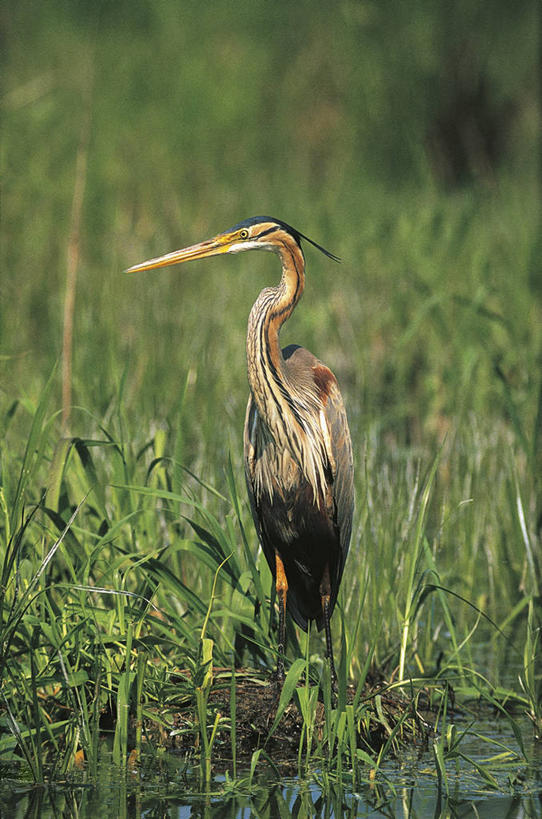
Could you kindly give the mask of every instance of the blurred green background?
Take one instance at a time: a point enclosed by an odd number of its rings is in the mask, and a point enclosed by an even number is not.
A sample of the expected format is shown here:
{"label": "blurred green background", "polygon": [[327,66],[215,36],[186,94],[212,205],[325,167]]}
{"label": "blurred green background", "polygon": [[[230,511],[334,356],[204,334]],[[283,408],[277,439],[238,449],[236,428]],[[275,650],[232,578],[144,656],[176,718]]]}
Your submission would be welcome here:
{"label": "blurred green background", "polygon": [[[72,432],[86,436],[108,416],[120,393],[130,436],[145,440],[156,425],[167,425],[184,394],[184,461],[210,477],[229,449],[240,450],[246,390],[244,333],[249,310],[261,287],[278,281],[278,264],[269,254],[252,254],[136,276],[122,274],[128,265],[210,236],[251,215],[268,214],[283,218],[343,258],[339,266],[307,247],[308,277],[304,300],[283,332],[283,341],[305,344],[336,372],[346,397],[359,462],[368,429],[387,436],[389,447],[432,445],[473,413],[492,429],[500,423],[530,436],[536,419],[542,328],[540,257],[539,167],[538,4],[366,1],[312,2],[113,2],[19,0],[4,4],[4,72],[0,400],[6,413],[17,398],[30,410],[62,349],[63,309],[74,190],[84,185],[81,219],[72,236],[78,255],[73,347],[73,393]],[[85,161],[76,171],[78,150]]]}

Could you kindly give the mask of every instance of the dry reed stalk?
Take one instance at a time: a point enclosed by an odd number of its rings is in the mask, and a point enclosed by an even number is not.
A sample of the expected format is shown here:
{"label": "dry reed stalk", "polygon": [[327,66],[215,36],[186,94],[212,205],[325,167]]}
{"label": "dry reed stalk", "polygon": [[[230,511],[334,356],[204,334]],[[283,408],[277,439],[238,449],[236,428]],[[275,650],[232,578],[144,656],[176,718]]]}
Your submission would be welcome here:
{"label": "dry reed stalk", "polygon": [[71,409],[73,344],[73,331],[77,276],[80,252],[81,218],[86,183],[88,151],[91,127],[92,111],[93,63],[91,60],[86,87],[84,113],[76,159],[74,188],[72,200],[70,229],[67,247],[67,261],[62,350],[62,426],[64,435],[68,433]]}

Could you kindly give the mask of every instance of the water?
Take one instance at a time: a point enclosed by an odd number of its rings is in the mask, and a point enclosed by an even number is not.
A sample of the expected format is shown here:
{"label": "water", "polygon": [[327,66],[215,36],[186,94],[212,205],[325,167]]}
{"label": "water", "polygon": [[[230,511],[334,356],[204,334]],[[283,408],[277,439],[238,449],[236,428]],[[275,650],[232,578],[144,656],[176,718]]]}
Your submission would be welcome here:
{"label": "water", "polygon": [[121,819],[125,817],[154,817],[182,819],[186,817],[310,817],[416,817],[420,819],[439,817],[487,817],[491,819],[524,819],[542,816],[541,790],[509,795],[488,793],[467,797],[458,789],[447,797],[440,795],[436,787],[401,787],[392,792],[376,787],[341,793],[334,791],[325,793],[317,786],[295,782],[264,786],[263,782],[250,794],[191,795],[177,782],[165,787],[137,787],[118,784],[104,787],[100,784],[95,787],[71,786],[13,791],[9,799],[3,801],[0,816],[12,819],[75,817],[98,819]]}
{"label": "water", "polygon": [[486,738],[483,742],[473,734],[462,739],[461,750],[473,762],[482,766],[488,759],[502,753],[503,743],[511,753],[492,762],[490,768],[498,787],[490,787],[472,764],[462,759],[447,765],[447,794],[438,785],[431,750],[405,752],[399,759],[387,761],[372,782],[367,768],[360,768],[358,782],[353,783],[351,771],[344,772],[340,780],[332,773],[314,772],[309,781],[291,778],[278,782],[267,774],[257,775],[249,786],[248,771],[242,773],[234,784],[226,773],[215,778],[207,794],[202,793],[196,771],[177,755],[165,753],[145,762],[139,771],[124,776],[110,764],[110,754],[104,752],[96,784],[91,783],[85,770],[73,773],[65,782],[38,788],[20,780],[21,769],[3,768],[0,789],[0,816],[13,819],[74,817],[108,819],[151,817],[183,819],[188,817],[291,817],[414,817],[421,819],[440,817],[486,817],[490,819],[532,819],[542,817],[542,748],[533,741],[527,723],[525,727],[525,747],[530,764],[522,760],[514,737],[504,721],[476,722],[476,730]]}

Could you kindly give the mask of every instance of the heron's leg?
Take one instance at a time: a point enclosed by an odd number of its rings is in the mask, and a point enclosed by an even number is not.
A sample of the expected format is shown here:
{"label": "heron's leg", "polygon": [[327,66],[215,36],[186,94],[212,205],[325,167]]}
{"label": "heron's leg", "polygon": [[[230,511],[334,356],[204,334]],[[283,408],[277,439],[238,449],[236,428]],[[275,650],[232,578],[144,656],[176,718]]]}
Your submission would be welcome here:
{"label": "heron's leg", "polygon": [[275,582],[278,599],[279,609],[278,649],[277,668],[277,678],[279,682],[283,681],[285,676],[284,667],[284,658],[286,646],[286,601],[288,585],[283,562],[276,550],[275,554],[276,560],[276,577]]}
{"label": "heron's leg", "polygon": [[329,572],[329,567],[326,563],[326,565],[319,588],[321,598],[321,602],[324,619],[324,623],[326,642],[326,655],[329,659],[332,685],[336,685],[337,679],[334,662],[331,632],[330,627],[330,608],[331,588]]}

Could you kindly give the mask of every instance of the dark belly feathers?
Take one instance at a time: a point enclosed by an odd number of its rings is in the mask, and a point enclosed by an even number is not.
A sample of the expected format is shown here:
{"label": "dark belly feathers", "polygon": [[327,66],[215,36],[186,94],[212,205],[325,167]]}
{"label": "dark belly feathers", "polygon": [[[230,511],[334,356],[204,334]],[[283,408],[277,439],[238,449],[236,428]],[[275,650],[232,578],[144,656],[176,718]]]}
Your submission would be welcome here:
{"label": "dark belly feathers", "polygon": [[308,620],[315,620],[320,630],[324,623],[321,604],[320,584],[327,563],[332,581],[332,595],[330,603],[330,615],[333,610],[339,586],[340,549],[338,532],[325,510],[313,504],[312,491],[307,484],[302,484],[282,497],[276,493],[271,500],[265,493],[258,504],[258,517],[260,525],[262,547],[272,572],[275,577],[275,548],[283,561],[288,583],[287,606],[293,618],[300,627],[306,631]]}

